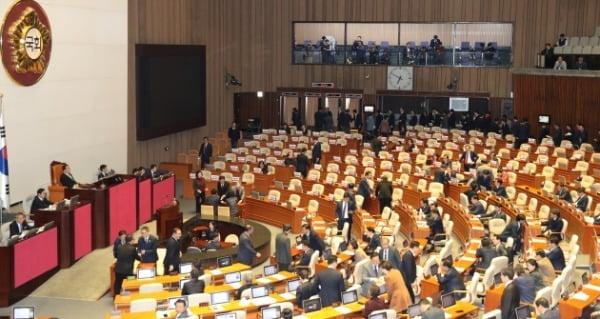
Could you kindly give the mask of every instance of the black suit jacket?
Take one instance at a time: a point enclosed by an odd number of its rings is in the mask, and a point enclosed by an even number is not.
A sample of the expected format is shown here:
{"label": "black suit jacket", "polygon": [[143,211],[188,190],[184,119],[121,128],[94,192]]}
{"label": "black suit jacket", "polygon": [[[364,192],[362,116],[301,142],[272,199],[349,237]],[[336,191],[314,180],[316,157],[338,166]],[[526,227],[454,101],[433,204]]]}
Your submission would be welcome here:
{"label": "black suit jacket", "polygon": [[299,154],[296,159],[296,167],[295,171],[301,173],[305,178],[307,174],[310,164],[307,156],[303,154]]}
{"label": "black suit jacket", "polygon": [[180,262],[180,244],[178,240],[176,240],[171,236],[166,242],[166,252],[165,257],[163,262],[165,274],[169,272],[169,265],[173,265],[174,271],[178,271],[178,269]]}
{"label": "black suit jacket", "polygon": [[506,286],[502,294],[501,299],[501,304],[500,308],[501,312],[501,319],[516,319],[515,309],[520,305],[520,294],[517,286],[514,282]]}
{"label": "black suit jacket", "polygon": [[489,267],[493,258],[497,257],[498,255],[497,251],[493,248],[485,248],[481,247],[483,248],[478,248],[476,252],[476,257],[481,259],[474,265],[478,268],[483,268],[485,269]]}
{"label": "black suit jacket", "polygon": [[555,232],[561,232],[563,227],[563,223],[562,219],[558,218],[556,219],[550,219],[541,223],[542,226],[546,226],[546,228],[548,231]]}
{"label": "black suit jacket", "polygon": [[[392,265],[392,267],[401,271],[401,260],[400,255],[397,249],[393,247],[389,247],[388,250],[388,259],[387,259]],[[384,259],[384,250],[382,247],[379,252],[380,259],[383,263]]]}
{"label": "black suit jacket", "polygon": [[[344,200],[337,202],[336,207],[336,216],[338,219],[338,229],[342,229],[343,228],[344,218],[344,214],[343,210]],[[352,215],[353,213],[356,209],[355,205],[350,199],[347,204],[348,218],[351,225],[352,221]]]}
{"label": "black suit jacket", "polygon": [[443,290],[442,294],[446,294],[455,290],[466,290],[465,286],[464,281],[456,269],[453,267],[448,270],[448,272],[442,276],[441,274],[437,274],[437,278],[439,283],[443,285]]}
{"label": "black suit jacket", "polygon": [[496,194],[497,195],[506,198],[508,198],[507,191],[506,193],[506,188],[504,186],[500,186],[493,189],[493,193],[494,191]]}
{"label": "black suit jacket", "polygon": [[139,260],[140,259],[137,253],[136,248],[128,244],[118,246],[117,251],[116,258],[117,260],[114,269],[115,273],[131,275],[133,272],[133,268],[135,260]]}
{"label": "black suit jacket", "polygon": [[372,252],[378,247],[381,245],[380,237],[378,234],[374,234],[370,240],[368,246],[367,245],[367,250],[370,252]]}
{"label": "black suit jacket", "polygon": [[317,294],[318,292],[314,283],[313,283],[309,281],[303,283],[297,288],[296,293],[296,303],[300,309],[301,308],[303,307],[303,302],[304,300],[308,300],[311,296]]}
{"label": "black suit jacket", "polygon": [[308,240],[309,242],[309,247],[313,250],[319,250],[319,254],[322,255],[325,248],[325,244],[322,238],[320,238],[318,234],[311,230],[309,236],[306,236],[306,234],[303,234],[302,237],[303,240]]}
{"label": "black suit jacket", "polygon": [[319,142],[315,144],[312,149],[312,155],[311,153],[313,163],[318,163],[321,162],[316,159],[320,159],[322,156],[322,154],[321,143]]}
{"label": "black suit jacket", "polygon": [[60,176],[60,181],[62,185],[68,188],[73,188],[77,183],[73,177],[72,179],[72,175],[70,176],[64,173]]}
{"label": "black suit jacket", "polygon": [[224,184],[223,185],[219,182],[217,182],[217,192],[219,197],[226,195],[230,187],[230,184],[226,181],[222,183]]}
{"label": "black suit jacket", "polygon": [[587,207],[589,199],[587,195],[583,195],[576,200],[575,204],[576,208],[584,212],[587,210]]}
{"label": "black suit jacket", "polygon": [[33,212],[38,211],[38,210],[47,208],[52,204],[48,199],[44,198],[41,199],[37,196],[35,196],[32,202],[30,212]]}
{"label": "black suit jacket", "polygon": [[551,262],[555,270],[563,270],[565,267],[565,259],[564,254],[561,248],[560,247],[556,247],[549,252],[547,256],[548,258]]}
{"label": "black suit jacket", "polygon": [[117,237],[113,244],[113,254],[114,258],[117,258],[117,252],[119,247],[125,244],[124,241],[123,243],[119,237]]}
{"label": "black suit jacket", "polygon": [[416,265],[415,257],[411,251],[408,251],[403,254],[401,264],[401,268],[400,270],[403,276],[406,285],[408,286],[415,281],[417,276],[416,271],[417,270]]}
{"label": "black suit jacket", "polygon": [[201,157],[202,162],[207,163],[209,162],[212,155],[212,144],[209,143],[205,144],[203,143],[200,148],[199,153],[200,159]]}
{"label": "black suit jacket", "polygon": [[566,189],[562,189],[562,190],[556,193],[559,199],[564,200],[570,203],[573,201],[570,193]]}
{"label": "black suit jacket", "polygon": [[314,250],[309,248],[302,256],[299,262],[298,263],[299,266],[307,266],[310,264],[310,260],[312,255],[314,252]]}
{"label": "black suit jacket", "polygon": [[445,170],[439,168],[435,170],[434,177],[434,182],[442,183],[445,184],[449,183],[450,179],[451,179],[450,176],[446,175],[446,174]]}
{"label": "black suit jacket", "polygon": [[[10,237],[14,236],[15,235],[20,235],[21,233],[19,230],[17,221],[15,220],[12,222],[11,222],[9,226],[10,230]],[[32,228],[27,224],[27,223],[25,220],[21,225],[21,231],[28,230]]]}
{"label": "black suit jacket", "polygon": [[362,196],[363,196],[365,201],[370,197],[372,191],[371,190],[368,183],[367,179],[363,178],[359,183],[357,193]]}
{"label": "black suit jacket", "polygon": [[336,270],[330,268],[326,268],[317,274],[315,278],[315,284],[319,289],[319,296],[321,297],[322,305],[323,307],[327,307],[332,305],[333,303],[341,301],[341,293],[344,291],[345,287],[344,281],[341,273]]}
{"label": "black suit jacket", "polygon": [[188,282],[185,283],[182,290],[182,295],[188,295],[198,293],[204,293],[205,288],[205,284],[204,280],[197,279],[199,280],[192,280]]}

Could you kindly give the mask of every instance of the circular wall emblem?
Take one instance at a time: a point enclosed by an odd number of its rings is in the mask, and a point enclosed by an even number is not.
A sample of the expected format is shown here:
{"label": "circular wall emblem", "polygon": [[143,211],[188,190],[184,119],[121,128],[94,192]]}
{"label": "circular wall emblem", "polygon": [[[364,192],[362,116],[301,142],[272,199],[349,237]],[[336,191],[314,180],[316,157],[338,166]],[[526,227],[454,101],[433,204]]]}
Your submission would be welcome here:
{"label": "circular wall emblem", "polygon": [[32,85],[39,81],[44,74],[48,66],[50,60],[51,46],[51,33],[49,21],[47,15],[39,4],[33,0],[21,0],[14,4],[7,13],[2,28],[1,42],[2,61],[5,68],[11,77],[20,84],[27,86]]}

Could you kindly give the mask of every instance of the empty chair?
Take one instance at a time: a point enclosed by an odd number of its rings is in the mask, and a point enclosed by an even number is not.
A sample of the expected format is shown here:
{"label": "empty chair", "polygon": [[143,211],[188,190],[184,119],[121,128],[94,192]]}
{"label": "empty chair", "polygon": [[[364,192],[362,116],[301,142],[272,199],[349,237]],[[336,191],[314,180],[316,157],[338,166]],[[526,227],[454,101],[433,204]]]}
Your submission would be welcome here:
{"label": "empty chair", "polygon": [[327,173],[326,178],[326,183],[329,184],[333,184],[337,183],[338,178],[338,174],[336,173]]}
{"label": "empty chair", "polygon": [[217,170],[225,170],[226,166],[225,162],[223,161],[215,161],[213,164],[213,165],[216,171]]}
{"label": "empty chair", "polygon": [[431,196],[437,198],[444,197],[444,185],[441,183],[435,182],[431,182],[429,185],[428,190],[431,194]]}
{"label": "empty chair", "polygon": [[344,190],[340,188],[336,188],[334,191],[334,200],[339,201],[341,201],[343,198],[345,192]]}
{"label": "empty chair", "polygon": [[346,182],[346,184],[356,184],[356,178],[353,176],[345,176],[344,178],[344,182]]}
{"label": "empty chair", "polygon": [[575,168],[572,170],[576,171],[580,171],[583,174],[587,174],[589,167],[589,163],[585,161],[577,161]]}
{"label": "empty chair", "polygon": [[417,184],[417,190],[424,191],[426,191],[427,187],[427,180],[423,179],[419,179],[418,183]]}
{"label": "empty chair", "polygon": [[269,190],[268,194],[267,198],[268,196],[269,201],[275,202],[279,202],[280,198],[280,192],[277,190]]}
{"label": "empty chair", "polygon": [[555,187],[555,183],[549,180],[547,180],[544,182],[543,191],[549,194],[553,194],[554,192]]}
{"label": "empty chair", "polygon": [[313,184],[311,191],[312,194],[317,195],[321,195],[323,194],[325,189],[323,184]]}
{"label": "empty chair", "polygon": [[289,201],[292,207],[292,208],[296,208],[300,205],[301,197],[297,194],[290,194],[288,201]]}
{"label": "empty chair", "polygon": [[494,218],[489,221],[489,229],[490,233],[492,233],[498,235],[502,233],[506,226],[506,221],[500,218]]}
{"label": "empty chair", "polygon": [[242,176],[242,182],[251,185],[249,184],[254,184],[255,179],[255,175],[252,173],[244,173]]}
{"label": "empty chair", "polygon": [[339,165],[336,163],[328,163],[327,166],[327,172],[339,173]]}
{"label": "empty chair", "polygon": [[139,292],[142,293],[157,292],[165,290],[162,284],[163,283],[147,283],[149,284],[144,284],[139,287]]}
{"label": "empty chair", "polygon": [[313,277],[315,273],[315,267],[317,262],[319,258],[319,250],[315,250],[311,256],[310,261],[308,266],[296,266],[296,268],[301,268],[308,269],[309,273],[309,277]]}
{"label": "empty chair", "polygon": [[538,213],[538,218],[541,220],[545,220],[547,219],[549,215],[550,209],[548,205],[542,205]]}
{"label": "empty chair", "polygon": [[153,298],[142,298],[144,299],[139,299],[131,301],[130,306],[130,312],[132,313],[141,312],[152,311],[156,311],[157,305],[157,300]]}
{"label": "empty chair", "polygon": [[318,170],[314,169],[310,169],[308,173],[307,178],[310,180],[316,181],[320,180],[321,174],[322,173]]}
{"label": "empty chair", "polygon": [[288,190],[295,191],[296,189],[300,189],[302,188],[302,184],[301,180],[297,179],[293,178],[295,179],[291,179],[288,186]]}
{"label": "empty chair", "polygon": [[239,243],[239,239],[237,235],[235,234],[231,234],[227,235],[224,241],[228,243],[232,243],[237,246]]}
{"label": "empty chair", "polygon": [[528,198],[527,194],[523,193],[519,193],[515,202],[515,205],[520,206],[524,206],[527,204],[527,200]]}
{"label": "empty chair", "polygon": [[[544,166],[544,167],[542,171],[542,175],[545,177],[546,181],[552,181],[554,174],[555,170],[553,167],[549,166]],[[539,155],[538,158],[539,160]],[[544,164],[545,165],[548,163]]]}
{"label": "empty chair", "polygon": [[402,200],[403,194],[403,190],[400,188],[393,188],[392,199],[393,202],[399,202]]}

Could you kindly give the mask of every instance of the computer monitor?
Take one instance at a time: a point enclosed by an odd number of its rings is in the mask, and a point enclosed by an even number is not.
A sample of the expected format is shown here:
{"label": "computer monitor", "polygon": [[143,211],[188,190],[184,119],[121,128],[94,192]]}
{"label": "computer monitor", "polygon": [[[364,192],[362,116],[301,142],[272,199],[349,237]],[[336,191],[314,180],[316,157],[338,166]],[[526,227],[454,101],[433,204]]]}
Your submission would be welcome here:
{"label": "computer monitor", "polygon": [[260,286],[256,287],[252,287],[251,289],[251,292],[252,298],[259,298],[268,296],[269,294],[268,288],[265,286]]}
{"label": "computer monitor", "polygon": [[277,265],[266,265],[263,270],[264,276],[269,276],[274,275],[278,273],[278,269]]}
{"label": "computer monitor", "polygon": [[179,265],[179,273],[182,274],[190,274],[192,270],[193,267],[192,262],[184,262]]}
{"label": "computer monitor", "polygon": [[217,263],[219,268],[230,266],[232,265],[232,260],[231,256],[225,256],[217,258]]}
{"label": "computer monitor", "polygon": [[412,304],[414,305],[409,305],[407,312],[408,315],[411,319],[421,315],[421,311],[420,306],[419,304]]}
{"label": "computer monitor", "polygon": [[35,310],[33,306],[18,306],[13,307],[13,318],[16,319],[34,319],[35,317]]}
{"label": "computer monitor", "polygon": [[526,319],[530,317],[531,311],[530,307],[528,305],[524,305],[524,306],[517,307],[515,310],[516,315],[516,319]]}
{"label": "computer monitor", "polygon": [[224,275],[225,283],[228,284],[232,284],[241,282],[241,272],[231,272],[233,273],[228,273]]}
{"label": "computer monitor", "polygon": [[439,266],[440,265],[436,263],[430,266],[430,272],[432,276],[434,276],[438,274]]}
{"label": "computer monitor", "polygon": [[215,315],[215,319],[236,319],[236,313],[234,312],[230,312],[228,313],[220,313]]}
{"label": "computer monitor", "polygon": [[386,285],[384,284],[380,286],[379,287],[380,291],[379,292],[380,295],[387,293]]}
{"label": "computer monitor", "polygon": [[261,312],[262,316],[262,319],[277,319],[281,317],[281,307],[279,306],[275,306],[271,307],[266,307],[262,308]]}
{"label": "computer monitor", "polygon": [[290,292],[296,292],[297,288],[300,286],[301,282],[301,280],[299,279],[295,279],[293,280],[288,280],[287,283],[287,291]]}
{"label": "computer monitor", "polygon": [[230,296],[229,291],[224,291],[220,292],[210,293],[211,305],[217,305],[227,303],[231,302],[230,301]]}
{"label": "computer monitor", "polygon": [[69,201],[71,206],[77,205],[79,202],[79,195],[75,195],[71,197],[70,197]]}
{"label": "computer monitor", "polygon": [[501,274],[500,272],[494,275],[494,284],[496,285],[500,285],[502,283]]}
{"label": "computer monitor", "polygon": [[183,290],[183,286],[188,282],[192,280],[189,278],[183,278],[185,279],[180,279],[179,284],[179,289],[182,290]]}
{"label": "computer monitor", "polygon": [[358,295],[356,290],[352,290],[348,291],[345,291],[341,293],[341,296],[342,302],[344,305],[353,303],[358,301]]}
{"label": "computer monitor", "polygon": [[156,269],[154,268],[138,268],[137,271],[137,279],[151,279],[156,277]]}
{"label": "computer monitor", "polygon": [[451,292],[441,296],[441,300],[442,308],[447,308],[452,306],[456,304],[455,295],[453,292]]}
{"label": "computer monitor", "polygon": [[303,307],[304,313],[308,313],[321,310],[322,306],[321,298],[316,298],[314,299],[308,299],[303,301]]}
{"label": "computer monitor", "polygon": [[551,118],[552,117],[548,114],[539,114],[538,117],[538,123],[541,124],[550,124]]}
{"label": "computer monitor", "polygon": [[369,315],[369,319],[387,319],[387,314],[384,312],[374,312]]}
{"label": "computer monitor", "polygon": [[188,303],[187,296],[178,296],[176,297],[172,297],[168,298],[168,304],[167,302],[168,308],[168,310],[174,310],[175,308],[175,303],[179,300],[184,300],[187,307]]}
{"label": "computer monitor", "polygon": [[61,211],[66,205],[66,204],[65,200],[62,200],[56,203],[56,209],[57,211]]}

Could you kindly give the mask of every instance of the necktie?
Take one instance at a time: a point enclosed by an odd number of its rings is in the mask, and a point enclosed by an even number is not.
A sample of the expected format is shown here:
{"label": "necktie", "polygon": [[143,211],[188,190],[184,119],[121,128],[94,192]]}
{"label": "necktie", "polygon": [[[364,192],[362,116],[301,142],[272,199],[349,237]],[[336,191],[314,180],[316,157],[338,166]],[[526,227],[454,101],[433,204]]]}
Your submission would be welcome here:
{"label": "necktie", "polygon": [[384,252],[383,257],[384,261],[387,261],[388,259],[388,249],[385,249]]}
{"label": "necktie", "polygon": [[347,213],[347,206],[346,202],[343,202],[343,215],[345,219],[348,218]]}
{"label": "necktie", "polygon": [[240,192],[239,189],[236,189],[236,196],[239,200],[240,196]]}
{"label": "necktie", "polygon": [[20,234],[22,231],[22,224],[21,223],[17,223],[19,231]]}
{"label": "necktie", "polygon": [[375,276],[378,276],[378,270],[376,265],[374,265],[374,270]]}

